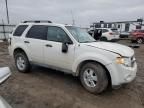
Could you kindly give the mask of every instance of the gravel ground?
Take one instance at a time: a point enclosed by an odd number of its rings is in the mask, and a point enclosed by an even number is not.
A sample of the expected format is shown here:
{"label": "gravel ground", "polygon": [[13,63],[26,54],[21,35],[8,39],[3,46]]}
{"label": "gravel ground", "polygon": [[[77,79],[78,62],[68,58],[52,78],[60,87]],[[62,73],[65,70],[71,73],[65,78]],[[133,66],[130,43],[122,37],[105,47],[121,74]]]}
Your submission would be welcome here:
{"label": "gravel ground", "polygon": [[[134,49],[136,54],[136,57],[138,65],[138,71],[136,79],[132,82],[131,83],[121,87],[120,89],[114,90],[108,90],[102,94],[101,95],[97,95],[91,94],[84,89],[81,85],[78,78],[71,76],[73,75],[68,75],[61,72],[41,67],[33,67],[32,72],[28,74],[24,74],[20,73],[17,71],[13,61],[8,54],[7,48],[7,44],[3,43],[0,43],[0,67],[7,66],[11,67],[12,75],[4,84],[1,85],[0,90],[0,95],[6,99],[13,108],[144,108],[144,45],[141,45],[141,47],[137,49]],[[127,41],[124,40],[119,42],[120,43],[128,45],[131,44]]]}

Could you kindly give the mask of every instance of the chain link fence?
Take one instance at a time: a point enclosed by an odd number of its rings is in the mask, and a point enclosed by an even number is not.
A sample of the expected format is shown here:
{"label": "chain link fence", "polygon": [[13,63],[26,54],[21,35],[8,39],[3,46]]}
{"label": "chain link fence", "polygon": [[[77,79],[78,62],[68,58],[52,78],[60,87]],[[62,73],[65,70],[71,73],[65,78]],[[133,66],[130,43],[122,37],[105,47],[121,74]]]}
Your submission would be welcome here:
{"label": "chain link fence", "polygon": [[9,36],[9,32],[10,34],[12,32],[14,27],[15,27],[15,25],[9,24],[0,24],[0,40],[7,40]]}

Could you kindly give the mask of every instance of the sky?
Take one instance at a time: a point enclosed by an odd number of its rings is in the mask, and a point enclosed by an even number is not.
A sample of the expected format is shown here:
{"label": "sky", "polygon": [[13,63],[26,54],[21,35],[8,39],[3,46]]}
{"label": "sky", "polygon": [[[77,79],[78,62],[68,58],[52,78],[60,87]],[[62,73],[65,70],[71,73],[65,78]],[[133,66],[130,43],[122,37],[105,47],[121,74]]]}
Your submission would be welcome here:
{"label": "sky", "polygon": [[[75,25],[83,27],[89,27],[90,24],[94,22],[105,21],[105,22],[114,21],[137,20],[135,19],[140,18],[144,18],[144,0],[7,0],[8,2],[10,21],[10,23],[15,24],[25,20],[51,20],[52,22],[59,23],[68,24],[72,24],[72,20],[74,19],[75,23]],[[7,22],[6,17],[5,0],[0,0],[0,23],[1,23],[3,18],[5,23]]]}

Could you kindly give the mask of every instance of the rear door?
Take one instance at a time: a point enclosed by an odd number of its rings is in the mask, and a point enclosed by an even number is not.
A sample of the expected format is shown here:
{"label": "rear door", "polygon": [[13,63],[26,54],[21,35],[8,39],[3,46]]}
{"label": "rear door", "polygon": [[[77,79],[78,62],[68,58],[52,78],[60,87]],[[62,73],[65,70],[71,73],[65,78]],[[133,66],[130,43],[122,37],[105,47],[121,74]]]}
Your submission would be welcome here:
{"label": "rear door", "polygon": [[110,40],[109,31],[108,29],[102,29],[102,37],[105,38],[107,39],[105,40]]}
{"label": "rear door", "polygon": [[21,38],[24,32],[28,26],[29,25],[19,25],[16,29],[12,35],[13,35],[13,39],[12,37],[9,37],[13,40],[10,40],[16,43],[21,43],[22,39],[23,38]]}
{"label": "rear door", "polygon": [[109,32],[107,29],[102,29],[102,35],[106,36],[105,35]]}
{"label": "rear door", "polygon": [[28,51],[28,55],[29,55],[33,62],[38,63],[39,63],[43,64],[44,62],[44,55],[43,50],[44,42],[47,38],[47,32],[48,26],[44,25],[33,25],[30,29],[26,35],[26,38],[23,39],[26,47],[27,47]]}

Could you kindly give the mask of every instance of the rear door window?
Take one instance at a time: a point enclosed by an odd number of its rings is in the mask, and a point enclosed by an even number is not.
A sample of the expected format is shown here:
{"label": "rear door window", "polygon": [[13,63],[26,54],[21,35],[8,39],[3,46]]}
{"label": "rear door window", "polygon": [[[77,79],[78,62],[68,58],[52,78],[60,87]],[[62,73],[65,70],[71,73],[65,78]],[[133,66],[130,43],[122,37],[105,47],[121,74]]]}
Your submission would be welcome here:
{"label": "rear door window", "polygon": [[17,27],[13,35],[14,36],[19,36],[20,37],[28,26],[29,25],[21,25]]}
{"label": "rear door window", "polygon": [[43,40],[47,40],[47,36],[48,26],[44,25],[35,25],[31,27],[26,36],[28,38],[39,39]]}

